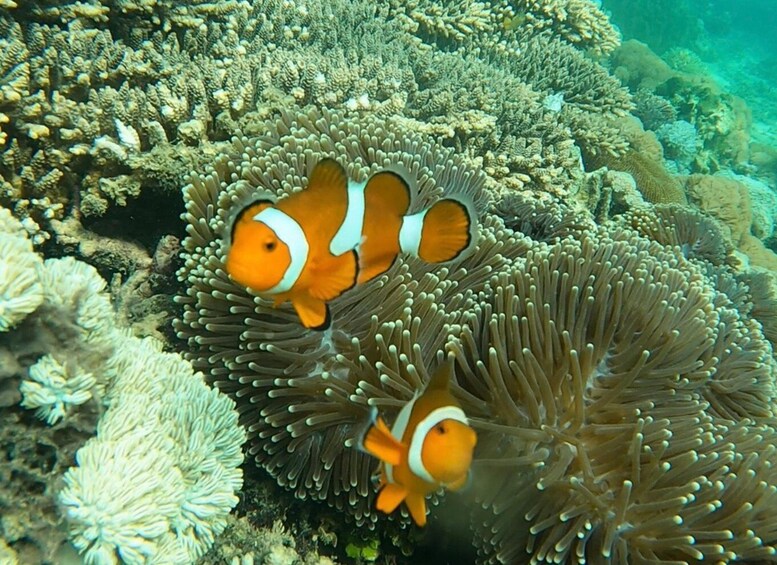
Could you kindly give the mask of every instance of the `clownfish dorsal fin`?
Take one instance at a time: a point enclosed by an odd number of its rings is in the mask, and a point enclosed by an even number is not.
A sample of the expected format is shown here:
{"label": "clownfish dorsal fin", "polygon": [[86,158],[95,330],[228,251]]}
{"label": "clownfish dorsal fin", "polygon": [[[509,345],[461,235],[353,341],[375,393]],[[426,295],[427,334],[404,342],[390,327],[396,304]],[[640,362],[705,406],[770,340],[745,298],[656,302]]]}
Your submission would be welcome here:
{"label": "clownfish dorsal fin", "polygon": [[405,449],[404,445],[393,436],[390,430],[381,417],[377,415],[377,409],[373,408],[371,415],[371,422],[359,445],[361,450],[366,452],[379,459],[386,464],[395,466],[400,464],[403,453]]}
{"label": "clownfish dorsal fin", "polygon": [[454,364],[454,356],[450,355],[445,360],[437,369],[427,384],[426,390],[449,390],[450,383],[454,370],[453,366]]}
{"label": "clownfish dorsal fin", "polygon": [[347,186],[347,177],[345,169],[336,160],[329,158],[325,158],[317,163],[311,172],[306,190],[314,192],[335,187],[340,187],[344,190]]}

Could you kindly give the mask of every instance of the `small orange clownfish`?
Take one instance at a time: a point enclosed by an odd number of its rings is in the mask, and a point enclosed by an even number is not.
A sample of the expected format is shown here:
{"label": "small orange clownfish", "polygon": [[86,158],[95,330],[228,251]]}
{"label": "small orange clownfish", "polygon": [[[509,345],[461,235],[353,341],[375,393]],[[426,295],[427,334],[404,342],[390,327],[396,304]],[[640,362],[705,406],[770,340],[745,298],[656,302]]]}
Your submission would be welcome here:
{"label": "small orange clownfish", "polygon": [[378,171],[365,182],[358,183],[348,179],[344,168],[333,159],[324,159],[314,167],[306,189],[287,196],[274,203],[270,201],[254,202],[239,212],[231,228],[231,239],[224,268],[233,280],[262,296],[273,296],[276,306],[290,299],[305,328],[326,329],[331,322],[327,303],[357,284],[365,283],[388,270],[400,252],[417,256],[428,262],[437,263],[453,260],[471,246],[475,225],[470,207],[458,200],[447,198],[420,212],[407,215],[411,200],[409,184],[396,172]]}
{"label": "small orange clownfish", "polygon": [[376,505],[377,509],[386,513],[392,513],[404,500],[415,523],[420,527],[426,524],[426,496],[442,487],[455,491],[467,483],[477,438],[460,406],[448,389],[452,367],[450,362],[446,362],[433,376],[423,393],[417,394],[402,408],[390,430],[374,409],[371,423],[361,442],[361,449],[381,460],[380,487]]}

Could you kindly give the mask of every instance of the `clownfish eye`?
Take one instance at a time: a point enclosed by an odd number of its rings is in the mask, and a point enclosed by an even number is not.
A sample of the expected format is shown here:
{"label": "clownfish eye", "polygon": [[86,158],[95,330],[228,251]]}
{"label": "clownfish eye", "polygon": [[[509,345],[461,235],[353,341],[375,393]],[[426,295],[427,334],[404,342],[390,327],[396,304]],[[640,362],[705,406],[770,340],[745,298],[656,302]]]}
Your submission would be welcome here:
{"label": "clownfish eye", "polygon": [[268,241],[263,244],[266,251],[274,251],[276,247],[276,242],[272,241]]}
{"label": "clownfish eye", "polygon": [[436,432],[440,434],[444,434],[446,433],[446,429],[444,425],[441,423],[436,426],[435,427]]}

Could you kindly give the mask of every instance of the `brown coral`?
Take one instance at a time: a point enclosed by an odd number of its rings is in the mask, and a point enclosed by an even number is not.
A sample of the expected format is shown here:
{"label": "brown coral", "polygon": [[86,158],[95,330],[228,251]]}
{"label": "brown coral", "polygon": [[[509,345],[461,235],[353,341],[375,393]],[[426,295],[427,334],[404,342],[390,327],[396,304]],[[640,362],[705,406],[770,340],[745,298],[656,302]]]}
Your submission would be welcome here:
{"label": "brown coral", "polygon": [[647,201],[653,203],[678,203],[682,204],[688,202],[680,182],[667,172],[662,163],[632,149],[630,149],[618,157],[603,151],[595,155],[591,154],[585,155],[586,167],[591,171],[605,166],[610,169],[627,172],[633,176],[640,191]]}

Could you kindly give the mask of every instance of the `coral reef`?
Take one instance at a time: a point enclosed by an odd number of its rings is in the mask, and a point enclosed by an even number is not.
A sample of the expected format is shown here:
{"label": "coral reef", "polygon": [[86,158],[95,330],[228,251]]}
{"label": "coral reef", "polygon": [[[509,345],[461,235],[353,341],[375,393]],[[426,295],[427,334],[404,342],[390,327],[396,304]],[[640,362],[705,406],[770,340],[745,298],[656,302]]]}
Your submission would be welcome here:
{"label": "coral reef", "polygon": [[[320,536],[343,556],[391,561],[384,539],[410,553],[418,538],[403,510],[387,518],[374,510],[374,460],[354,448],[372,406],[391,418],[447,357],[456,357],[454,391],[480,433],[471,491],[431,496],[431,523],[474,543],[484,562],[748,560],[774,557],[777,540],[771,509],[775,501],[775,303],[774,268],[774,200],[767,189],[720,171],[750,172],[749,157],[767,178],[775,169],[770,149],[749,145],[750,114],[742,101],[722,90],[685,51],[668,52],[663,61],[646,46],[621,38],[596,0],[356,1],[242,0],[0,0],[0,407],[0,562],[286,562],[327,563],[307,541]],[[405,172],[413,187],[415,211],[450,193],[473,201],[481,222],[473,255],[441,267],[401,256],[386,274],[332,302],[333,327],[325,333],[306,332],[288,306],[277,308],[232,283],[223,271],[224,233],[236,209],[256,195],[281,195],[303,187],[314,163],[324,157],[336,158],[355,181],[387,166]],[[278,491],[260,520],[251,489],[234,517],[246,436],[248,456]],[[294,509],[269,514],[294,495],[305,512],[348,518],[346,526],[297,519]],[[179,306],[174,343],[165,322]],[[182,225],[179,188],[186,184]]]}
{"label": "coral reef", "polygon": [[569,43],[597,54],[608,54],[620,45],[620,34],[594,1],[588,0],[519,0],[511,3],[521,18],[521,25],[526,27],[534,33],[539,33],[545,30],[552,30],[553,34],[562,38]]}
{"label": "coral reef", "polygon": [[712,76],[703,71],[685,72],[673,69],[645,45],[634,40],[628,40],[614,52],[611,61],[614,75],[621,79],[633,92],[643,92],[642,96],[655,95],[670,103],[678,120],[688,122],[695,128],[701,148],[694,157],[691,170],[698,173],[711,173],[727,167],[741,167],[749,160],[750,131],[752,119],[750,110],[742,99],[725,92]]}
{"label": "coral reef", "polygon": [[666,170],[662,163],[634,149],[630,149],[618,157],[605,152],[595,155],[586,156],[586,165],[591,171],[605,166],[613,170],[627,172],[633,176],[637,187],[647,202],[660,204],[665,203],[685,203],[687,199],[681,183]]}
{"label": "coral reef", "polygon": [[[609,53],[620,39],[604,14],[587,0],[517,3],[500,1],[444,3],[427,0],[376,6],[373,2],[290,3],[279,0],[175,3],[168,0],[87,0],[76,2],[41,2],[0,15],[2,58],[0,62],[0,200],[20,217],[35,223],[40,244],[55,231],[50,222],[72,214],[91,223],[147,194],[174,191],[192,170],[200,170],[219,148],[212,146],[240,130],[251,135],[267,117],[308,104],[422,121],[412,126],[444,137],[474,159],[485,158],[497,179],[508,178],[508,186],[521,188],[531,182],[558,195],[566,194],[581,178],[567,126],[576,131],[576,139],[616,149],[623,144],[615,129],[598,124],[592,103],[581,100],[590,87],[607,94],[609,112],[629,109],[617,87],[600,65],[580,52]],[[538,91],[564,89],[566,108],[559,116],[546,109]],[[544,77],[524,76],[512,69],[510,60],[551,73]],[[545,47],[560,65],[539,65]]]}

